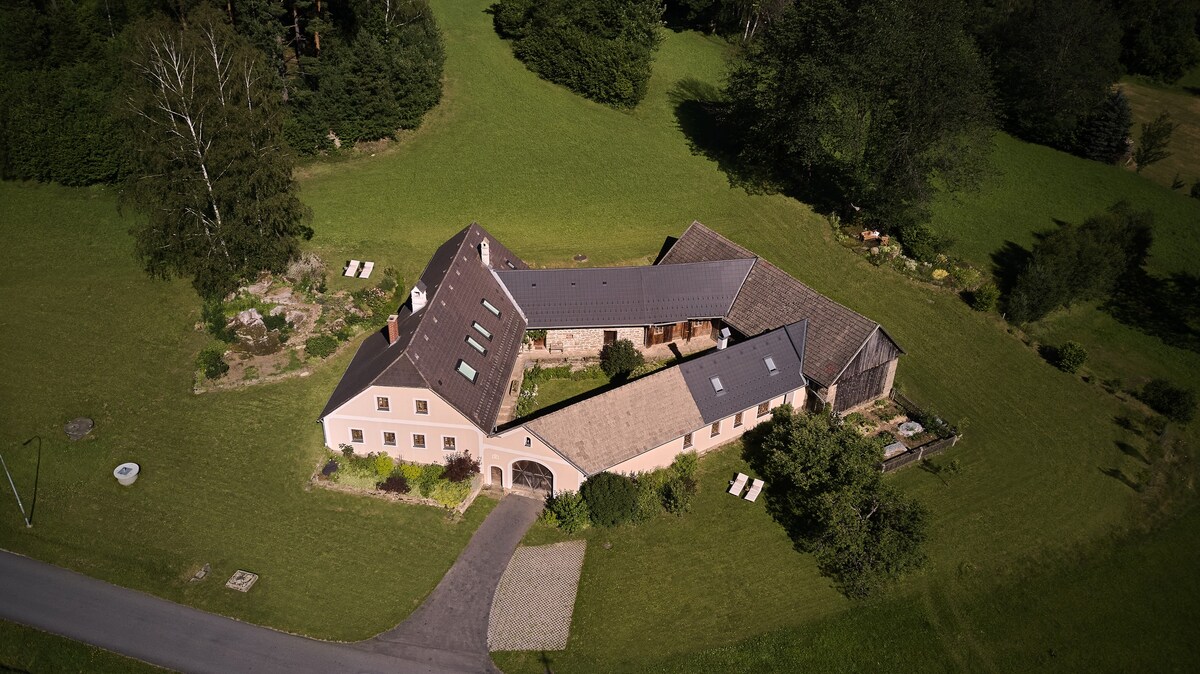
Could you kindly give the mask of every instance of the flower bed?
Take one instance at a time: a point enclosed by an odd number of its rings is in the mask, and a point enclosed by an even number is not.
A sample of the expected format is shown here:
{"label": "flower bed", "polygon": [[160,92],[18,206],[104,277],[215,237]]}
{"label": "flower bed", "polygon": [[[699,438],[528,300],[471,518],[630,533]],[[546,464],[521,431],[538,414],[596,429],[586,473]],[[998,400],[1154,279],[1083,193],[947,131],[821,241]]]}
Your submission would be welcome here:
{"label": "flower bed", "polygon": [[320,486],[407,502],[463,510],[478,492],[480,487],[479,462],[464,454],[458,454],[448,457],[445,464],[419,464],[397,461],[383,453],[355,454],[349,446],[343,444],[341,452],[329,452],[316,472],[313,481]]}

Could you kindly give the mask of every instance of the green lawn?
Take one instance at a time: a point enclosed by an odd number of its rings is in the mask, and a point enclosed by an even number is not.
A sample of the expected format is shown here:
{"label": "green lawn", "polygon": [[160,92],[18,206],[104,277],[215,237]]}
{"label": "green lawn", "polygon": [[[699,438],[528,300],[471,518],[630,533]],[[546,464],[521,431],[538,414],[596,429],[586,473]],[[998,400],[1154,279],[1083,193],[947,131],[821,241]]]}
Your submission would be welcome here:
{"label": "green lawn", "polygon": [[[954,451],[964,470],[948,487],[918,469],[893,478],[933,509],[929,568],[887,597],[900,609],[857,607],[836,594],[757,506],[721,496],[721,484],[740,463],[734,451],[703,462],[704,493],[694,515],[611,533],[612,549],[589,545],[570,648],[554,658],[563,671],[628,669],[785,630],[819,635],[848,620],[864,635],[948,619],[944,605],[922,599],[939,588],[969,606],[999,579],[1019,577],[1128,523],[1135,493],[1102,470],[1138,468],[1114,443],[1138,441],[1112,423],[1125,407],[1096,388],[1052,368],[1006,331],[999,318],[971,312],[955,295],[904,279],[837,246],[825,221],[794,200],[733,189],[714,162],[693,154],[674,116],[671,92],[684,79],[719,83],[727,47],[695,33],[665,33],[646,101],[630,113],[588,102],[527,72],[493,33],[486,0],[432,3],[447,38],[446,97],[424,128],[386,149],[304,169],[301,196],[315,211],[313,247],[335,268],[351,257],[397,267],[410,283],[439,243],[474,219],[534,265],[568,265],[578,252],[596,264],[651,261],[665,239],[699,218],[821,291],[883,323],[906,350],[898,379],[910,395],[963,422],[967,437]],[[24,485],[32,478],[32,457],[17,444],[36,432],[48,439],[35,529],[26,531],[0,486],[0,546],[218,613],[328,638],[360,638],[399,622],[433,587],[493,502],[483,500],[457,525],[433,511],[304,488],[321,452],[317,413],[351,355],[346,351],[308,378],[201,396],[190,394],[193,357],[205,339],[193,330],[199,306],[186,283],[146,280],[132,261],[127,219],[117,214],[109,190],[0,184],[0,227],[6,244],[0,289],[7,301],[0,342],[9,369],[0,386],[6,420],[0,430],[0,447]],[[1064,161],[1063,155],[999,137],[996,185],[938,209],[939,224],[959,234],[964,255],[983,260],[1009,238],[1024,245],[1053,217],[1078,220],[1126,193],[1161,213],[1153,263],[1158,271],[1195,270],[1195,203],[1132,174]],[[241,567],[264,574],[248,596],[224,590],[217,581]],[[82,413],[97,418],[94,438],[68,445],[61,424]],[[144,477],[131,489],[118,489],[109,471],[128,458],[143,463]],[[1155,353],[1153,367],[1188,373],[1194,362],[1169,348]],[[900,651],[913,669],[944,661],[915,647]],[[189,586],[185,576],[201,563],[212,562],[217,580]],[[502,656],[515,669],[537,667],[533,659]],[[334,275],[334,289],[359,283]]]}
{"label": "green lawn", "polygon": [[[1180,86],[1166,87],[1138,79],[1127,78],[1121,85],[1130,103],[1134,117],[1132,132],[1136,140],[1139,136],[1141,124],[1151,122],[1163,112],[1170,113],[1172,121],[1178,125],[1172,135],[1168,149],[1173,155],[1143,169],[1142,175],[1162,185],[1170,187],[1177,175],[1187,184],[1179,191],[1186,195],[1193,184],[1200,181],[1200,89],[1189,91]],[[1200,74],[1200,67],[1195,72]]]}
{"label": "green lawn", "polygon": [[606,376],[601,376],[582,378],[554,378],[546,380],[538,384],[538,394],[533,412],[548,408],[607,385],[611,382]]}
{"label": "green lawn", "polygon": [[0,672],[74,672],[92,674],[154,674],[168,671],[140,661],[121,656],[68,639],[16,624],[0,621]]}

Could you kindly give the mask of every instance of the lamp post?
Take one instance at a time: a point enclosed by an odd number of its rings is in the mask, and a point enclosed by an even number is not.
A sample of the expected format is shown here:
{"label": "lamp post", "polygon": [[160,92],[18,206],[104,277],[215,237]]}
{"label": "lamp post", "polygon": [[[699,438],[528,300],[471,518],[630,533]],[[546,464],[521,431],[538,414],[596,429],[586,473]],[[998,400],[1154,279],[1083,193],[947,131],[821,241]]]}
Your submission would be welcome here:
{"label": "lamp post", "polygon": [[35,472],[35,480],[34,489],[27,525],[31,529],[35,510],[40,476],[40,464],[42,452],[42,439],[39,434],[23,442],[23,446],[28,446],[35,438],[38,442],[38,451]]}

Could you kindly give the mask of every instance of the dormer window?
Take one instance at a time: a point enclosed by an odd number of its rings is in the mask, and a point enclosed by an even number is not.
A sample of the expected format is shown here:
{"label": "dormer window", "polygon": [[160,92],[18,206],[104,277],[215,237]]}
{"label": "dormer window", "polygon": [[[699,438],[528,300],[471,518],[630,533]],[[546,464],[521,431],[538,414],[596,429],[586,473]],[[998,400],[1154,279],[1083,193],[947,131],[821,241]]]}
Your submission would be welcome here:
{"label": "dormer window", "polygon": [[493,337],[492,333],[477,322],[473,322],[472,326],[477,332],[490,341]]}
{"label": "dormer window", "polygon": [[714,390],[717,395],[722,395],[725,390],[723,384],[718,376],[710,377],[710,382]]}
{"label": "dormer window", "polygon": [[457,372],[473,383],[476,381],[478,372],[463,360],[459,360],[456,369]]}
{"label": "dormer window", "polygon": [[486,299],[482,299],[481,303],[485,308],[497,317],[500,317],[501,313],[500,310]]}
{"label": "dormer window", "polygon": [[486,356],[487,350],[485,346],[480,343],[472,337],[468,335],[466,338],[466,342],[473,348],[481,354]]}
{"label": "dormer window", "polygon": [[772,356],[768,356],[764,358],[764,362],[770,375],[774,375],[779,371]]}

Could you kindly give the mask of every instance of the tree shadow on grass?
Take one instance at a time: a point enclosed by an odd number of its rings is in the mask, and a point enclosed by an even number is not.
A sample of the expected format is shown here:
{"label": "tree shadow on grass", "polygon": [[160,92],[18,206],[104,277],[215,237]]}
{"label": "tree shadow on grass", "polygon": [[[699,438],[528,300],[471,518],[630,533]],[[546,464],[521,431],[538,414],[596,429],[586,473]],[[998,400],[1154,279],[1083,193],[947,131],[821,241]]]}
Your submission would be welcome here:
{"label": "tree shadow on grass", "polygon": [[1123,280],[1114,295],[1103,305],[1103,309],[1120,322],[1160,339],[1169,345],[1200,353],[1200,275],[1185,273],[1176,273],[1166,278],[1156,277],[1139,270],[1137,274]]}
{"label": "tree shadow on grass", "polygon": [[1100,472],[1105,475],[1121,482],[1136,492],[1142,491],[1142,485],[1131,478],[1125,475],[1124,471],[1118,468],[1099,468]]}
{"label": "tree shadow on grass", "polygon": [[1122,453],[1139,461],[1146,465],[1150,465],[1150,459],[1138,449],[1128,443],[1121,441],[1116,441],[1115,443],[1117,447]]}
{"label": "tree shadow on grass", "polygon": [[746,181],[738,162],[738,149],[733,140],[733,129],[724,121],[723,116],[727,104],[720,89],[709,83],[690,77],[677,81],[668,92],[668,100],[674,108],[677,125],[686,137],[692,154],[705,157],[717,163],[719,168],[726,174],[732,185],[739,185]]}
{"label": "tree shadow on grass", "polygon": [[1010,240],[1004,242],[1001,248],[991,254],[997,286],[1003,297],[1009,296],[1016,284],[1017,279],[1032,259],[1032,252],[1016,243]]}

